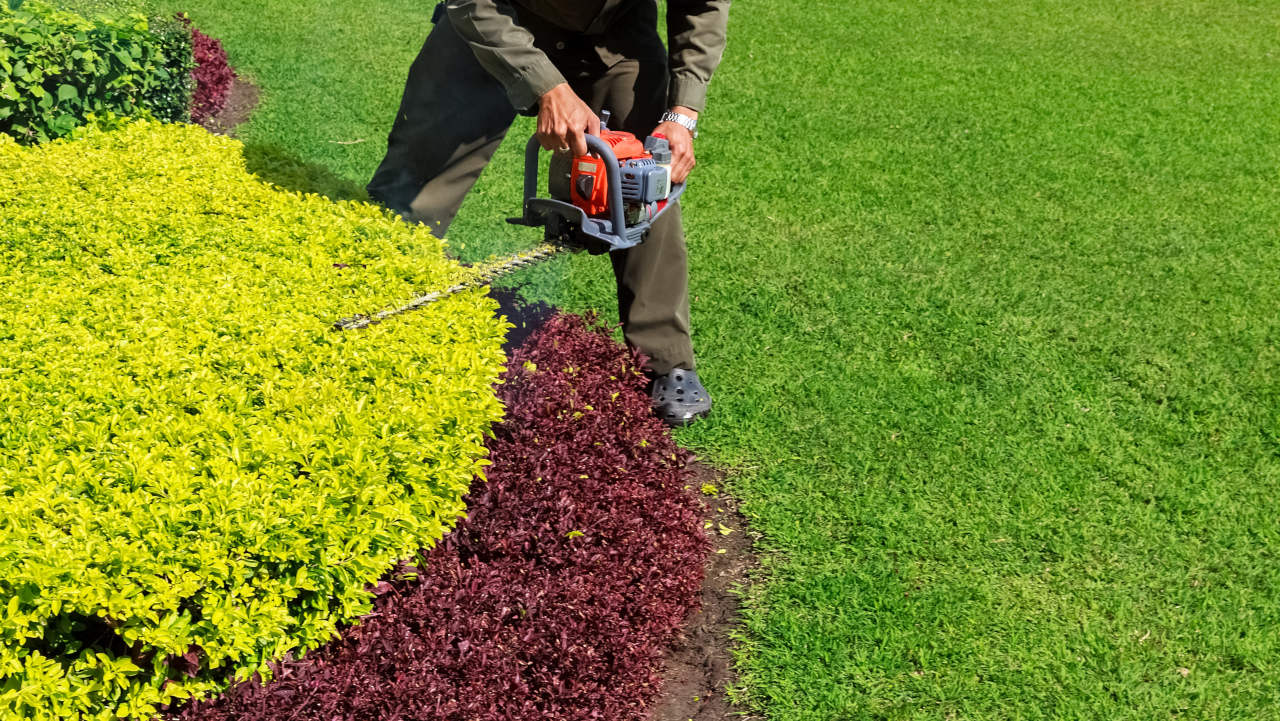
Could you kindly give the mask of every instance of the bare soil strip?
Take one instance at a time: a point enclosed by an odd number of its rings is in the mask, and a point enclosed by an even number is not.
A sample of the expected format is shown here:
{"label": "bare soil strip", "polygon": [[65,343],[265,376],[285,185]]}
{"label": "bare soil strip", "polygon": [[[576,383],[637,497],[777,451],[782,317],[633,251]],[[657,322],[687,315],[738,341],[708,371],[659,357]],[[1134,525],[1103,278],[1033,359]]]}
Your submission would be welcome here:
{"label": "bare soil strip", "polygon": [[247,121],[259,103],[261,94],[259,88],[238,73],[233,81],[223,110],[211,117],[202,126],[214,133],[235,137],[235,131],[238,126]]}
{"label": "bare soil strip", "polygon": [[730,632],[739,621],[740,604],[735,589],[747,583],[747,574],[756,564],[746,520],[738,511],[736,501],[722,493],[723,472],[700,462],[689,465],[691,487],[698,492],[706,483],[716,488],[716,495],[704,495],[703,524],[712,540],[713,548],[707,562],[699,608],[689,617],[680,635],[665,655],[662,691],[651,710],[650,721],[721,721],[760,718],[732,705],[726,691],[738,682],[733,667]]}

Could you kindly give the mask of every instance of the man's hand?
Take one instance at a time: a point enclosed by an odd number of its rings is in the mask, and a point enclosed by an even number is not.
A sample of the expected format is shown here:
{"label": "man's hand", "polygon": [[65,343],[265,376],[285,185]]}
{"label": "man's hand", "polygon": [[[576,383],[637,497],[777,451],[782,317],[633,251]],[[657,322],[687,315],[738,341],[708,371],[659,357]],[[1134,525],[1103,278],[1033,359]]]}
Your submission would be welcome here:
{"label": "man's hand", "polygon": [[[696,164],[693,146],[693,140],[692,133],[685,127],[676,123],[668,121],[660,124],[650,135],[664,135],[668,140],[672,153],[671,179],[673,183],[683,182],[690,173]],[[686,107],[676,106],[670,111],[686,115],[696,120],[698,116],[697,112]]]}
{"label": "man's hand", "polygon": [[562,83],[542,95],[540,99],[537,126],[537,136],[543,148],[552,151],[568,149],[577,157],[588,154],[584,134],[597,134],[599,127],[599,119],[591,110],[573,91],[567,83]]}

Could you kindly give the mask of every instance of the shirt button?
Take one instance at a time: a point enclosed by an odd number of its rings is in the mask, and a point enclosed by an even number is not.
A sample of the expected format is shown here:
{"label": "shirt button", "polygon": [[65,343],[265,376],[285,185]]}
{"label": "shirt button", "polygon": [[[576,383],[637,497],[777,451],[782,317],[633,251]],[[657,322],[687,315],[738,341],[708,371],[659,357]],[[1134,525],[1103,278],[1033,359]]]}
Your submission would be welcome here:
{"label": "shirt button", "polygon": [[556,49],[560,50],[564,50],[566,46],[564,42],[560,41],[555,44]]}

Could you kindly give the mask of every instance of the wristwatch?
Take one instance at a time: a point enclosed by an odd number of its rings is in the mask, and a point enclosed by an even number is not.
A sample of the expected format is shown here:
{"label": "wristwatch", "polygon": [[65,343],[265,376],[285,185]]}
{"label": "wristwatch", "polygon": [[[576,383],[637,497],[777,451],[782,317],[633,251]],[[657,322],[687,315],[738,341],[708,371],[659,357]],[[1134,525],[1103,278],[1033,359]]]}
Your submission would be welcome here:
{"label": "wristwatch", "polygon": [[665,111],[661,118],[661,122],[673,122],[686,128],[692,135],[695,140],[698,136],[697,129],[697,120],[685,114],[669,111]]}

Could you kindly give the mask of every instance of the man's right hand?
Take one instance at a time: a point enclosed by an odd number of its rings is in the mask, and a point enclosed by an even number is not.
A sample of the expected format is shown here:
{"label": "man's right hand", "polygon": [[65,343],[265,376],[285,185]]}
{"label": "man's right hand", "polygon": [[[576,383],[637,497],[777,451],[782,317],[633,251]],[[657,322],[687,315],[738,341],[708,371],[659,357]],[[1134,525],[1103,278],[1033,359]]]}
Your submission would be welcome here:
{"label": "man's right hand", "polygon": [[591,110],[573,91],[567,83],[562,83],[541,95],[537,125],[537,136],[543,148],[552,151],[568,149],[577,157],[588,154],[584,134],[597,134],[599,127],[599,119]]}

